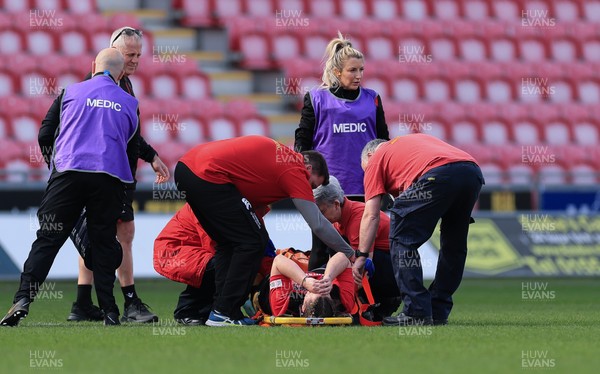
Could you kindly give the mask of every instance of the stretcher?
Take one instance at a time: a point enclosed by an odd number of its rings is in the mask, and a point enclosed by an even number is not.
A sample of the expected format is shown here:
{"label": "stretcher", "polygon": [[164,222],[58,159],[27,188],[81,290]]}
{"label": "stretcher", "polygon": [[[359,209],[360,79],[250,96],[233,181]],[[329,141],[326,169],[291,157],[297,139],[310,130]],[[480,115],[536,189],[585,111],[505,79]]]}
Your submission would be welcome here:
{"label": "stretcher", "polygon": [[310,317],[298,317],[278,316],[274,316],[264,315],[262,322],[272,326],[281,325],[292,325],[299,326],[304,325],[308,326],[327,325],[348,325],[352,324],[353,320],[351,316],[343,317],[326,317],[322,318]]}

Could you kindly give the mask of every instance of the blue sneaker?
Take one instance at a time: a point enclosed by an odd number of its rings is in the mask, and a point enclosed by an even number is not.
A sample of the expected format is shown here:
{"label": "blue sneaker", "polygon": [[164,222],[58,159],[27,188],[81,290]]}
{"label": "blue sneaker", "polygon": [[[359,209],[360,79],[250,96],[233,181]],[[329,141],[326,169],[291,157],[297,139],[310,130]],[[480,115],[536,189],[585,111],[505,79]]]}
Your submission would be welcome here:
{"label": "blue sneaker", "polygon": [[244,318],[237,320],[231,319],[230,317],[226,316],[215,310],[213,310],[210,314],[208,319],[205,324],[208,326],[216,327],[231,326],[246,326],[254,325],[258,322],[249,318]]}

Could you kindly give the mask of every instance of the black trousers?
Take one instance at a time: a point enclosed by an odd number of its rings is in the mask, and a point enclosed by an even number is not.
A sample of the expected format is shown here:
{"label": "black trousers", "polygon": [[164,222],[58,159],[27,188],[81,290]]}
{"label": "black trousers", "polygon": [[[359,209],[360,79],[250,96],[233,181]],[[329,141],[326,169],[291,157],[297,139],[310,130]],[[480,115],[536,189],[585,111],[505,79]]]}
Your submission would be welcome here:
{"label": "black trousers", "polygon": [[121,181],[104,173],[89,173],[68,171],[52,175],[45,190],[40,207],[37,213],[40,228],[37,232],[37,238],[33,243],[28,257],[24,265],[19,289],[15,295],[14,302],[25,297],[33,300],[41,285],[45,280],[58,252],[68,238],[84,207],[87,209],[88,233],[91,244],[92,264],[97,295],[100,306],[105,312],[119,312],[112,292],[115,279],[115,272],[122,260],[122,249],[116,238],[116,222],[121,212],[124,199],[124,188]]}
{"label": "black trousers", "polygon": [[185,318],[193,318],[205,320],[208,319],[209,314],[213,306],[215,291],[215,276],[214,261],[212,258],[207,264],[207,266],[203,275],[202,282],[199,288],[188,285],[181,293],[174,314],[174,319]]}
{"label": "black trousers", "polygon": [[[404,298],[403,312],[409,316],[422,317],[432,317],[436,319],[447,319],[453,306],[452,294],[458,289],[461,282],[467,255],[467,239],[472,210],[477,200],[484,180],[480,169],[476,164],[469,162],[457,162],[434,168],[425,174],[397,197],[391,210],[390,239],[390,252],[396,280]],[[421,260],[417,249],[430,238],[440,218],[441,246],[434,280],[428,289],[424,286]]]}
{"label": "black trousers", "polygon": [[254,278],[260,267],[261,260],[268,241],[268,236],[263,220],[257,217],[251,205],[233,184],[216,184],[208,182],[198,177],[184,164],[179,162],[175,168],[174,177],[178,189],[184,193],[187,201],[201,225],[207,233],[217,244],[214,259],[216,292],[215,297],[214,309],[234,319],[241,319],[243,315],[240,308],[248,297]]}

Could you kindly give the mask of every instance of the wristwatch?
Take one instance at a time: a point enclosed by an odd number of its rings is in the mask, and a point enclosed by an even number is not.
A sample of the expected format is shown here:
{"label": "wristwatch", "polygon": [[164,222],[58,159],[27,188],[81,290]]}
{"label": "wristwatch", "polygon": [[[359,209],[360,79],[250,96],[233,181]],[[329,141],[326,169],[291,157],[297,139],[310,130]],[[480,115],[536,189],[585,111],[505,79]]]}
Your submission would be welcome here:
{"label": "wristwatch", "polygon": [[369,257],[369,253],[368,252],[366,253],[362,252],[358,250],[355,250],[355,254],[356,258],[363,257]]}

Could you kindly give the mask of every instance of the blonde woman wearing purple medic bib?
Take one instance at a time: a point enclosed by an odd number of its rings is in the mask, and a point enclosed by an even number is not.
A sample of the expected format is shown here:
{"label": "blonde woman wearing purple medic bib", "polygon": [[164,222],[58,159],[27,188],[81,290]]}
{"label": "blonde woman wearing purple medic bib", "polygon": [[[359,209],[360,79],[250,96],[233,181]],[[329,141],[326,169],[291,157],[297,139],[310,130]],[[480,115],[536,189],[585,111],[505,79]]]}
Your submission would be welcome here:
{"label": "blonde woman wearing purple medic bib", "polygon": [[315,150],[320,152],[325,158],[331,174],[337,177],[344,191],[350,196],[364,196],[363,178],[364,174],[360,164],[360,152],[367,142],[376,138],[389,139],[389,134],[380,97],[375,91],[361,86],[364,68],[364,55],[352,46],[351,42],[338,32],[338,37],[330,41],[325,51],[325,64],[321,85],[306,93],[299,126],[295,132],[295,151]]}

